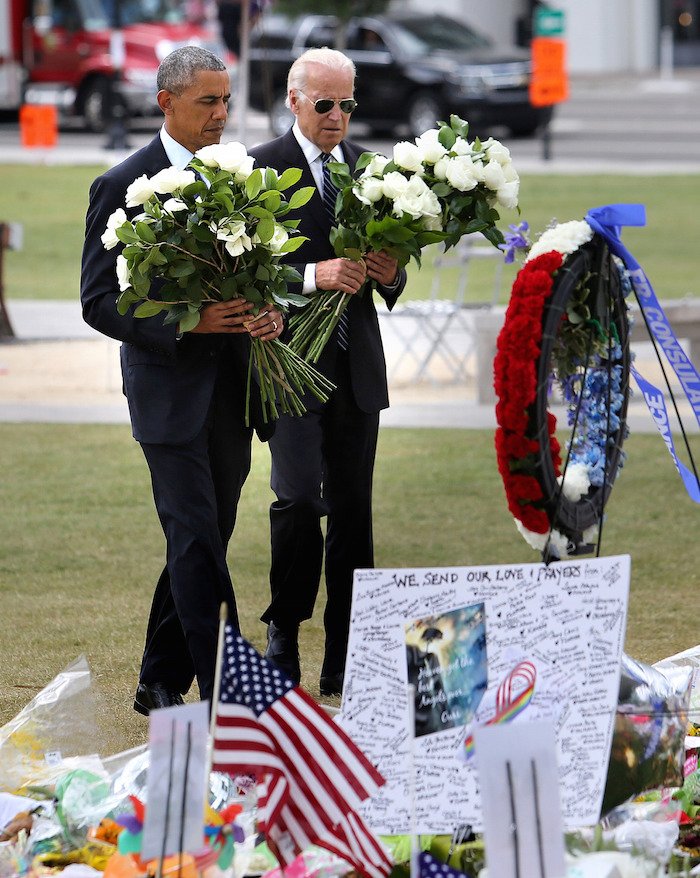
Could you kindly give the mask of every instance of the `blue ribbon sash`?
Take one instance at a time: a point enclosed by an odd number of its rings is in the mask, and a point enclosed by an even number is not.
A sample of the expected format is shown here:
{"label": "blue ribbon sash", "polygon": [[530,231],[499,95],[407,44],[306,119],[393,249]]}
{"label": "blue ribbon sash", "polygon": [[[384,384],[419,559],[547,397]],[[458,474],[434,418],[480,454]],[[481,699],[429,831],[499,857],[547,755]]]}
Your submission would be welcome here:
{"label": "blue ribbon sash", "polygon": [[[640,204],[615,204],[592,209],[585,218],[593,230],[605,239],[612,253],[623,261],[628,271],[648,326],[679,380],[697,420],[700,426],[700,376],[678,341],[654,292],[652,285],[640,265],[619,238],[622,226],[644,226],[646,222],[645,207]],[[634,367],[631,372],[646,402],[690,497],[700,504],[700,487],[697,477],[677,457],[663,394],[652,384],[644,379]]]}

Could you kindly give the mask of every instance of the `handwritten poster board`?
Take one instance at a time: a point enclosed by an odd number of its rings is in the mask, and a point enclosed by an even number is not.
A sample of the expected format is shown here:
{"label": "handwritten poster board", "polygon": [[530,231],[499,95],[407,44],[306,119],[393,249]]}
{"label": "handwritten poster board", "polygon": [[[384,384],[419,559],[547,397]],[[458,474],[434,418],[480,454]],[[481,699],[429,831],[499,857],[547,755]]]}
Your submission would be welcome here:
{"label": "handwritten poster board", "polygon": [[[551,563],[476,567],[357,570],[355,574],[349,646],[340,722],[385,777],[387,783],[365,805],[363,815],[378,834],[446,833],[468,822],[477,831],[483,827],[473,734],[475,728],[486,723],[548,721],[555,727],[563,819],[566,826],[594,825],[600,814],[618,695],[620,660],[624,641],[630,573],[629,555]],[[415,711],[409,710],[409,680],[413,685]]]}

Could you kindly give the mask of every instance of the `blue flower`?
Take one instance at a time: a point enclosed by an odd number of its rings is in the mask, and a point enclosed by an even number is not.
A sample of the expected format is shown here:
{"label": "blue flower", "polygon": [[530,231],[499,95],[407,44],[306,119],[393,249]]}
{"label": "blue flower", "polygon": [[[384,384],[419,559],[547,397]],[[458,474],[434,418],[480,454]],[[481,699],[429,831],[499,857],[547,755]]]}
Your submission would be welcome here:
{"label": "blue flower", "polygon": [[505,263],[513,263],[517,251],[529,251],[531,245],[527,234],[529,230],[529,225],[525,220],[519,224],[509,224],[510,231],[504,234],[505,243],[497,246],[505,252]]}

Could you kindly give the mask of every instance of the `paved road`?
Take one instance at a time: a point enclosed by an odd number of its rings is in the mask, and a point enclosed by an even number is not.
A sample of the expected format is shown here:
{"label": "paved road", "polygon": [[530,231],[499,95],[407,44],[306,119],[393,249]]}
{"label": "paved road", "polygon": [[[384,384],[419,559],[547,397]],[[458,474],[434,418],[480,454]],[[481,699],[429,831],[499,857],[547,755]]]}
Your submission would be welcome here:
{"label": "paved road", "polygon": [[[545,161],[542,138],[512,138],[505,132],[494,131],[510,146],[517,167],[523,172],[595,172],[604,167],[619,172],[700,172],[700,68],[682,68],[670,79],[634,76],[579,77],[572,79],[570,100],[557,108],[551,128],[550,157]],[[21,148],[18,125],[0,124],[0,162],[111,163],[120,159],[124,152],[105,149],[107,137],[80,132],[75,124],[62,126],[57,147],[51,150]],[[248,147],[269,137],[267,120],[261,113],[247,113],[245,129],[234,110],[230,117],[226,138],[243,140]],[[158,125],[157,120],[135,120],[128,136],[130,149],[140,147],[151,138]],[[352,131],[372,149],[389,151],[393,141],[366,139],[359,123]]]}

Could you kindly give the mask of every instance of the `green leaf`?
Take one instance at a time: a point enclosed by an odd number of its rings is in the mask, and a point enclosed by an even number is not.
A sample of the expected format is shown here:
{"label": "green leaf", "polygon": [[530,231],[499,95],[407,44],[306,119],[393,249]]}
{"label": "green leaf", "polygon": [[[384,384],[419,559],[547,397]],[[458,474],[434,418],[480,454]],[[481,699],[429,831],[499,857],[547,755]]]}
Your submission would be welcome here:
{"label": "green leaf", "polygon": [[[277,181],[276,186],[278,190],[283,191],[297,183],[301,179],[302,173],[301,169],[297,168],[287,168],[282,174]],[[271,185],[267,188],[273,188]]]}
{"label": "green leaf", "polygon": [[355,171],[357,172],[363,169],[368,166],[376,154],[368,151],[361,154],[358,159],[355,166]]}
{"label": "green leaf", "polygon": [[260,220],[256,228],[257,233],[262,243],[265,244],[271,240],[274,234],[275,228],[275,224],[272,218],[265,217]]}
{"label": "green leaf", "polygon": [[455,133],[458,136],[462,138],[467,139],[469,127],[469,123],[455,114],[450,114],[450,124],[451,128]]}
{"label": "green leaf", "polygon": [[140,305],[134,310],[134,317],[143,318],[151,317],[157,314],[161,311],[167,308],[167,305],[160,301],[147,300]]}
{"label": "green leaf", "polygon": [[343,255],[347,258],[355,261],[359,262],[363,261],[364,256],[361,250],[354,248],[345,248]]}
{"label": "green leaf", "polygon": [[298,236],[290,237],[280,249],[280,252],[285,253],[290,253],[294,252],[302,246],[302,244],[309,240],[307,237],[299,235]]}
{"label": "green leaf", "polygon": [[116,229],[116,237],[122,242],[126,244],[133,244],[139,241],[139,237],[131,226],[132,225],[125,224]]}
{"label": "green leaf", "polygon": [[280,192],[273,190],[269,190],[260,194],[260,200],[264,202],[266,206],[270,211],[274,212],[279,209],[282,199]]}
{"label": "green leaf", "polygon": [[250,175],[246,181],[245,187],[247,196],[251,200],[255,199],[261,190],[263,185],[262,173],[260,169],[255,169]]}
{"label": "green leaf", "polygon": [[195,311],[188,310],[179,320],[179,327],[181,332],[189,332],[197,326],[201,318],[201,314],[199,310]]}
{"label": "green leaf", "polygon": [[457,139],[455,132],[449,126],[444,125],[439,128],[438,140],[444,148],[445,147],[448,151],[452,149]]}
{"label": "green leaf", "polygon": [[255,274],[255,278],[260,281],[265,282],[270,279],[270,271],[263,265],[258,265]]}
{"label": "green leaf", "polygon": [[306,204],[310,199],[314,193],[314,187],[303,187],[293,193],[289,200],[290,209],[296,209]]}
{"label": "green leaf", "polygon": [[192,236],[198,241],[206,243],[209,243],[215,240],[216,235],[207,225],[195,224],[192,228]]}
{"label": "green leaf", "polygon": [[238,282],[236,276],[230,275],[224,278],[220,285],[220,293],[223,301],[229,301],[237,296],[238,288]]}
{"label": "green leaf", "polygon": [[183,260],[176,263],[172,263],[169,272],[170,277],[181,278],[186,277],[194,273],[196,269],[192,261],[188,260]]}
{"label": "green leaf", "polygon": [[233,201],[229,193],[223,190],[219,190],[212,193],[212,198],[219,204],[223,206],[227,214],[232,215],[235,210]]}

